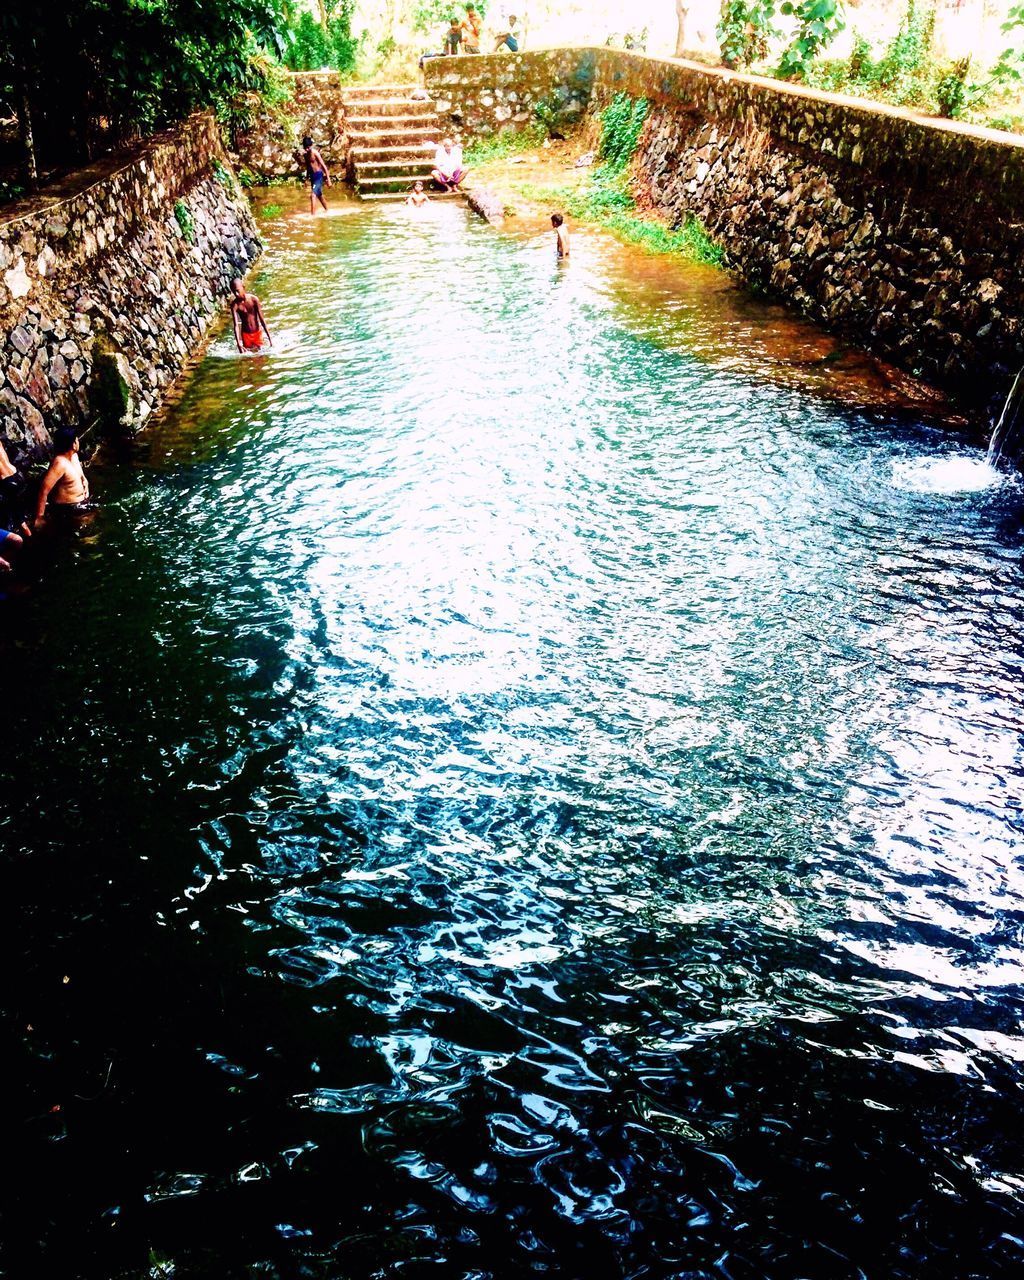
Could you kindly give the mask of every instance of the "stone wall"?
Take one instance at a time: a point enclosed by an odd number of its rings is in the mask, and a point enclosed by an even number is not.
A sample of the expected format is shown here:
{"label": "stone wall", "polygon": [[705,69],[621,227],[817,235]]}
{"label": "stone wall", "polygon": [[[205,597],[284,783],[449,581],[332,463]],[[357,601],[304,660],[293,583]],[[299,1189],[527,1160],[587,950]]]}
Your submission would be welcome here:
{"label": "stone wall", "polygon": [[538,110],[556,126],[570,128],[581,121],[591,103],[598,60],[593,50],[566,49],[524,53],[434,58],[425,63],[425,80],[440,115],[450,117],[452,132],[467,142],[508,128],[521,129],[538,123]]}
{"label": "stone wall", "polygon": [[730,266],[746,279],[795,306],[829,328],[976,403],[992,407],[1006,394],[1012,373],[1024,363],[1024,276],[1019,269],[1024,242],[1024,138],[913,116],[902,111],[721,70],[607,49],[529,52],[512,57],[441,59],[427,64],[428,88],[447,99],[474,135],[521,123],[523,95],[517,81],[529,86],[530,101],[585,98],[586,110],[597,111],[618,91],[649,99],[652,105],[637,157],[637,195],[676,224],[695,214],[725,249]]}
{"label": "stone wall", "polygon": [[174,130],[154,138],[129,158],[77,173],[62,186],[24,205],[10,207],[0,220],[0,434],[13,460],[24,465],[49,452],[50,434],[58,425],[86,425],[96,414],[102,392],[93,369],[101,355],[115,363],[130,387],[123,421],[130,427],[142,426],[200,344],[213,320],[222,314],[231,278],[248,269],[260,247],[249,206],[226,164],[213,116],[201,112]]}
{"label": "stone wall", "polygon": [[256,179],[263,182],[289,178],[304,179],[304,169],[301,160],[301,138],[306,135],[313,137],[329,165],[336,164],[340,172],[346,153],[342,83],[338,72],[300,72],[291,77],[293,100],[284,104],[276,115],[266,115],[256,119],[249,130],[239,132],[233,141],[232,157],[241,172],[246,170]]}

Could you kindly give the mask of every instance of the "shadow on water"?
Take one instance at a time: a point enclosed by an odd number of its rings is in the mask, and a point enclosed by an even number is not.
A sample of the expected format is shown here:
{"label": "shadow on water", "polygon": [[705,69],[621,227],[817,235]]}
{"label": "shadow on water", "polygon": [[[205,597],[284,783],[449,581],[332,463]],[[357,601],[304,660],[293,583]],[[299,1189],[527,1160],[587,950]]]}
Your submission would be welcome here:
{"label": "shadow on water", "polygon": [[566,273],[533,241],[502,240],[451,208],[281,223],[260,279],[276,352],[241,361],[219,340],[166,423],[139,443],[135,467],[106,470],[102,513],[5,623],[5,1021],[16,1188],[3,1205],[6,1267],[70,1276],[140,1276],[164,1262],[179,1276],[722,1276],[734,1279],[1016,1275],[1020,1261],[1021,668],[1020,487],[1006,474],[979,490],[942,480],[950,439],[903,410],[845,406],[841,367],[823,397],[774,378],[772,315],[740,302],[743,356],[705,357],[730,301],[631,311],[618,268],[583,250]]}

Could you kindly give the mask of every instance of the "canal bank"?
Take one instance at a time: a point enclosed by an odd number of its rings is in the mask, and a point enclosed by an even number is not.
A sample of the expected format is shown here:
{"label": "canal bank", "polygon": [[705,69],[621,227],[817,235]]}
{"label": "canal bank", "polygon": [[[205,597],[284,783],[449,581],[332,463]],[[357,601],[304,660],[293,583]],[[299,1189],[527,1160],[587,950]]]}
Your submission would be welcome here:
{"label": "canal bank", "polygon": [[438,109],[467,139],[534,125],[540,118],[564,131],[598,113],[619,93],[650,104],[634,167],[640,196],[673,225],[696,216],[722,248],[736,274],[838,333],[995,416],[1024,357],[1024,284],[1017,268],[1024,246],[1024,140],[1014,135],[915,116],[901,110],[703,66],[598,47],[430,61],[424,74]]}
{"label": "canal bank", "polygon": [[144,426],[203,343],[212,324],[221,316],[232,276],[246,273],[261,249],[250,207],[227,161],[213,113],[199,113],[138,148],[75,174],[31,200],[7,207],[0,216],[0,434],[14,463],[23,469],[48,456],[52,433],[62,425],[84,428],[104,413],[130,431]]}

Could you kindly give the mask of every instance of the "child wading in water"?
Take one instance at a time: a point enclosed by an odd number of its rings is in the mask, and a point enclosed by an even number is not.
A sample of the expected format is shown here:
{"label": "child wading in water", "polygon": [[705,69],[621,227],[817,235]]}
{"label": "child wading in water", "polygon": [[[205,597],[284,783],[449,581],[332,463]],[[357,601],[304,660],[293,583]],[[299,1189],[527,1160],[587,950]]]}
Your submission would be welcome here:
{"label": "child wading in water", "polygon": [[429,202],[428,198],[424,191],[423,181],[417,181],[414,185],[413,189],[406,202],[407,204],[418,208]]}
{"label": "child wading in water", "polygon": [[303,151],[306,168],[306,174],[311,186],[310,207],[311,216],[316,214],[315,202],[318,200],[324,211],[328,211],[323,195],[324,184],[331,186],[331,180],[328,168],[319,150],[314,146],[312,138],[307,135],[302,140]]}
{"label": "child wading in water", "polygon": [[556,213],[551,216],[551,222],[556,235],[556,257],[561,260],[570,258],[570,241],[568,229],[564,224],[564,216],[560,213]]}
{"label": "child wading in water", "polygon": [[259,351],[262,346],[264,333],[269,344],[273,345],[263,314],[260,302],[257,296],[246,291],[244,283],[239,277],[232,282],[232,293],[229,305],[231,310],[235,338],[238,351]]}

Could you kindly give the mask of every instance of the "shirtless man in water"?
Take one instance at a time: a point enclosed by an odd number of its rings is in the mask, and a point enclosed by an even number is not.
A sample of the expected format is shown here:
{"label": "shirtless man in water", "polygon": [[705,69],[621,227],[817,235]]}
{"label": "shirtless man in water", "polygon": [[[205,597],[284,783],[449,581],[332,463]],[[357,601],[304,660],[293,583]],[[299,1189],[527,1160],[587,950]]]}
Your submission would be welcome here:
{"label": "shirtless man in water", "polygon": [[22,508],[21,503],[24,485],[18,471],[10,461],[2,442],[0,442],[0,571],[9,571],[11,567],[5,556],[21,546],[25,538],[32,534],[27,523],[22,520]]}
{"label": "shirtless man in water", "polygon": [[71,514],[89,509],[90,488],[79,457],[79,439],[77,430],[72,427],[62,427],[57,430],[54,437],[54,456],[40,487],[33,524],[36,528],[43,522],[49,499],[51,511],[58,508],[62,513]]}
{"label": "shirtless man in water", "polygon": [[264,333],[269,345],[274,345],[264,319],[260,302],[256,295],[247,293],[243,282],[239,277],[232,281],[232,296],[230,301],[236,344],[240,353],[246,350],[258,351],[262,346]]}

